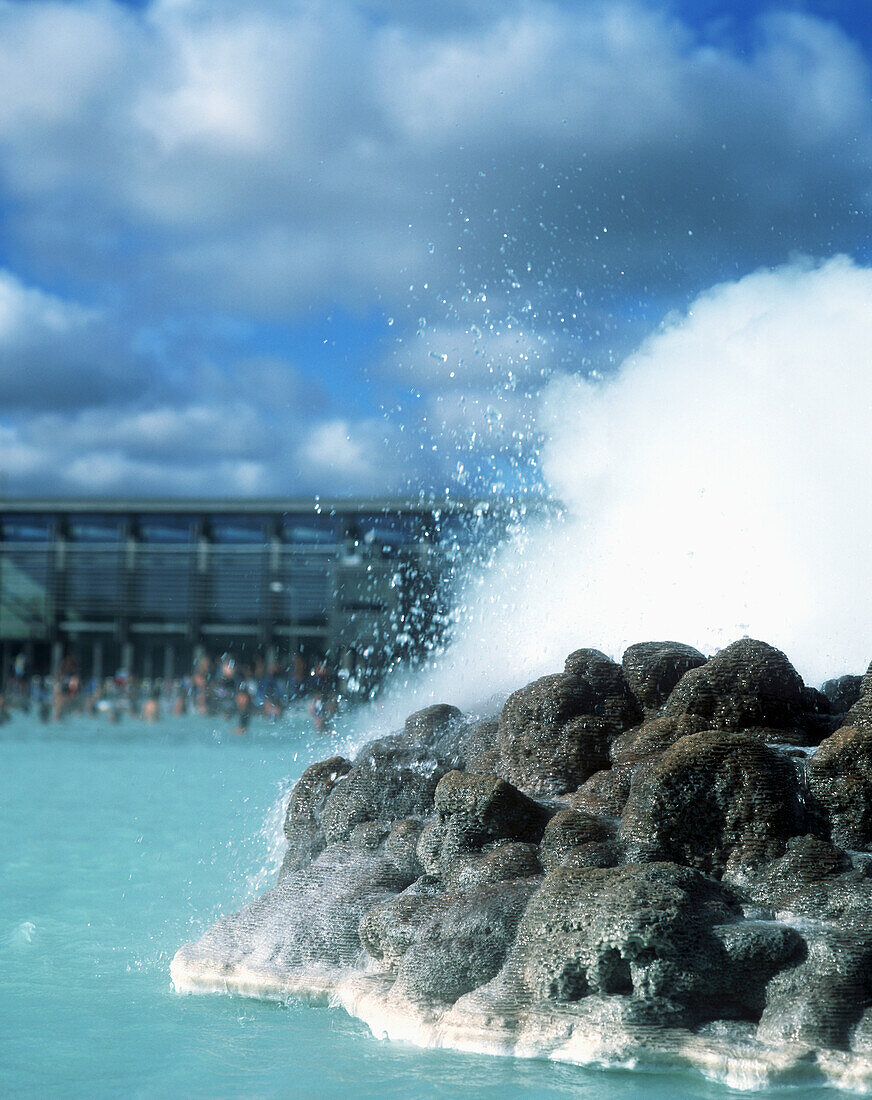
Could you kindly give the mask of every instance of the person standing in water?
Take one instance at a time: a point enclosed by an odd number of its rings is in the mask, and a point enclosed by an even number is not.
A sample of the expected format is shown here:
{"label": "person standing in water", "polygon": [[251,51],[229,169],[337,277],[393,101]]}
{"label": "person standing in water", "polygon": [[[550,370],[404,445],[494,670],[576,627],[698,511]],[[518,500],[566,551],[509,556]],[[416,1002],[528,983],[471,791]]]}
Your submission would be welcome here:
{"label": "person standing in water", "polygon": [[236,723],[233,733],[238,736],[242,736],[246,734],[250,720],[252,708],[252,697],[250,692],[244,684],[240,686],[235,695]]}

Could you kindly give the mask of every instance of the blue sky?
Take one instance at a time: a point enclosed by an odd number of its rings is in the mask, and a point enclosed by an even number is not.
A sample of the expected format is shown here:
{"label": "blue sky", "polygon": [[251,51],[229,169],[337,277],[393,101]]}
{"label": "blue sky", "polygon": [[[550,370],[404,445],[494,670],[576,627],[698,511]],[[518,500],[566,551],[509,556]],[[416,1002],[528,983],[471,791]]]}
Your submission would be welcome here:
{"label": "blue sky", "polygon": [[407,2],[160,0],[150,2],[2,0],[0,9],[0,490],[8,494],[237,496],[480,491],[536,485],[537,394],[554,373],[608,372],[669,313],[711,285],[804,255],[820,260],[841,251],[868,263],[872,205],[872,6],[865,0],[773,4],[678,0],[669,3]]}

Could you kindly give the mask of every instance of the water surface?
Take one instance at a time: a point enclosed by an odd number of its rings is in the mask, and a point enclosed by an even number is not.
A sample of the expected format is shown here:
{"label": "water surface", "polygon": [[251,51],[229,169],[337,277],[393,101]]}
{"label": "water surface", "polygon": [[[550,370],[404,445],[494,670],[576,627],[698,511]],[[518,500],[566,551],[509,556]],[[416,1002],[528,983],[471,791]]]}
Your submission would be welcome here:
{"label": "water surface", "polygon": [[[221,913],[238,906],[273,882],[282,853],[280,820],[283,795],[308,763],[333,751],[332,741],[314,738],[302,717],[274,727],[256,721],[248,738],[235,738],[221,719],[166,719],[154,727],[132,720],[113,727],[101,719],[74,718],[47,726],[19,714],[0,731],[0,1089],[4,1096],[437,1097],[573,1097],[615,1100],[644,1094],[651,1100],[677,1096],[717,1099],[745,1095],[694,1076],[603,1071],[536,1061],[471,1055],[385,1043],[339,1009],[293,1002],[278,1004],[228,996],[178,996],[171,989],[168,966],[178,946],[198,937]],[[832,1089],[768,1089],[765,1098],[845,1096]]]}

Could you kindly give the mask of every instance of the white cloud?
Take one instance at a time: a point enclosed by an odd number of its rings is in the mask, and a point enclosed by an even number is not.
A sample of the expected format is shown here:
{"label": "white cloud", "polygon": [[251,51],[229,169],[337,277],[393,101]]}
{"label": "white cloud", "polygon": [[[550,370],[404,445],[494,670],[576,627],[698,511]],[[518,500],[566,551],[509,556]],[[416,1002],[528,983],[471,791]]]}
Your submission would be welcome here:
{"label": "white cloud", "polygon": [[147,388],[148,380],[137,359],[120,341],[103,312],[62,298],[26,284],[9,271],[0,269],[0,383],[4,413],[45,408],[70,409],[135,396]]}
{"label": "white cloud", "polygon": [[[757,49],[747,58],[700,40],[687,26],[638,1],[561,7],[543,2],[489,9],[455,23],[411,19],[389,8],[376,19],[352,0],[330,5],[156,3],[137,14],[102,0],[65,4],[36,0],[0,9],[0,72],[5,92],[0,114],[6,198],[15,205],[10,234],[38,255],[44,270],[98,277],[131,253],[169,300],[277,314],[332,300],[359,307],[381,294],[396,302],[412,282],[456,280],[458,266],[499,268],[500,231],[507,254],[537,261],[546,246],[560,278],[624,278],[626,286],[673,280],[713,251],[779,262],[795,240],[814,252],[847,243],[869,211],[866,182],[872,158],[868,63],[841,31],[813,17],[795,14],[760,20]],[[451,198],[472,220],[447,217]]]}
{"label": "white cloud", "polygon": [[294,471],[297,482],[310,486],[313,492],[385,495],[402,492],[414,483],[415,472],[422,467],[396,429],[379,420],[335,418],[316,423],[302,438],[294,454]]}
{"label": "white cloud", "polygon": [[26,286],[9,271],[0,270],[0,346],[19,346],[42,335],[64,339],[72,333],[80,334],[90,325],[100,319],[98,313],[44,292],[38,288]]}
{"label": "white cloud", "polygon": [[[629,330],[647,324],[645,310],[628,319],[614,306],[668,298],[681,302],[724,273],[782,261],[797,247],[816,255],[854,246],[871,228],[872,117],[869,60],[835,25],[798,13],[760,17],[743,54],[643,2],[409,5],[382,0],[276,4],[269,0],[159,0],[137,10],[104,0],[0,2],[0,194],[5,244],[19,274],[0,273],[0,373],[9,446],[25,484],[136,487],[160,484],[217,491],[219,463],[230,463],[229,481],[259,491],[372,491],[419,481],[445,486],[462,463],[466,477],[486,477],[489,463],[530,464],[538,440],[530,409],[553,370],[585,370],[620,356]],[[332,363],[318,359],[331,385],[313,383],[314,368],[237,354],[258,323],[315,317],[329,306],[362,318],[389,311],[402,342],[376,366],[364,409],[353,335]],[[387,406],[403,404],[407,422],[388,427],[373,415],[376,388]],[[33,447],[54,458],[42,465]]]}

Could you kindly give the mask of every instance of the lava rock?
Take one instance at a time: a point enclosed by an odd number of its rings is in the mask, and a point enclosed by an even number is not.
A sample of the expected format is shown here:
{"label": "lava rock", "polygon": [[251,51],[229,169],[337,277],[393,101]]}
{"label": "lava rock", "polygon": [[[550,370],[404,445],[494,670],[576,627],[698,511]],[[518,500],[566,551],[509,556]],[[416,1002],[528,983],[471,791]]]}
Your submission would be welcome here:
{"label": "lava rock", "polygon": [[446,704],[435,704],[409,715],[404,724],[404,733],[411,743],[436,743],[458,726],[463,716],[459,708]]}
{"label": "lava rock", "polygon": [[547,809],[499,777],[473,775],[455,770],[446,774],[440,781],[436,789],[434,803],[440,821],[450,826],[452,835],[458,840],[458,850],[471,850],[498,838],[523,839],[537,844],[551,815]]}
{"label": "lava rock", "polygon": [[806,957],[806,944],[799,932],[786,924],[766,920],[735,921],[711,929],[723,951],[723,966],[719,976],[713,974],[708,995],[719,997],[716,1010],[718,1017],[746,1019],[759,1021],[767,1005],[767,984],[776,974],[801,962]]}
{"label": "lava rock", "polygon": [[821,691],[829,701],[831,713],[835,715],[846,714],[860,698],[861,685],[863,678],[857,675],[845,675],[826,681],[822,686]]}
{"label": "lava rock", "polygon": [[226,974],[253,972],[264,978],[275,975],[279,983],[286,976],[314,969],[352,966],[360,957],[359,923],[365,913],[410,884],[388,859],[341,844],[330,846],[309,865],[285,876],[278,885],[239,911],[221,918],[198,942],[184,949],[187,966],[205,965],[213,969],[218,963]]}
{"label": "lava rock", "polygon": [[585,842],[568,851],[559,865],[564,866],[582,868],[586,867],[603,868],[614,867],[624,862],[624,847],[615,837],[601,840]]}
{"label": "lava rock", "polygon": [[501,770],[499,736],[499,719],[489,718],[474,723],[470,726],[464,751],[465,765],[464,770],[477,774],[500,774]]}
{"label": "lava rock", "polygon": [[619,764],[608,769],[604,769],[595,773],[575,792],[569,796],[569,803],[572,808],[584,811],[596,816],[620,817],[629,796],[632,776],[636,768],[636,764]]}
{"label": "lava rock", "polygon": [[641,708],[646,712],[657,710],[664,704],[673,689],[687,671],[705,664],[706,657],[693,647],[675,641],[639,643],[631,646],[623,653],[622,662],[623,674],[629,689]]}
{"label": "lava rock", "polygon": [[757,1038],[770,1044],[797,1043],[834,1049],[848,1049],[853,1031],[872,1002],[872,943],[836,928],[823,926],[816,929],[805,929],[806,952],[804,960],[776,975],[767,986],[765,1007],[757,1031]]}
{"label": "lava rock", "polygon": [[416,879],[423,874],[423,869],[417,856],[417,847],[424,824],[420,818],[409,818],[396,823],[391,831],[385,839],[383,853],[408,879]]}
{"label": "lava rock", "polygon": [[351,763],[340,756],[336,756],[314,764],[306,769],[292,791],[286,811],[283,829],[289,845],[280,872],[280,878],[310,864],[324,849],[327,843],[322,827],[322,815],[328,797],[336,786],[351,769]]}
{"label": "lava rock", "polygon": [[516,879],[486,886],[469,892],[436,894],[427,888],[416,887],[375,907],[360,922],[360,940],[367,951],[398,972],[394,994],[428,1006],[452,1004],[458,997],[487,982],[497,974],[514,939],[518,924],[539,881]]}
{"label": "lava rock", "polygon": [[542,875],[543,870],[537,845],[516,841],[501,841],[487,846],[481,852],[457,855],[452,861],[440,865],[441,880],[452,890],[467,890],[516,878],[531,878]]}
{"label": "lava rock", "polygon": [[418,856],[427,873],[443,877],[450,873],[452,865],[458,856],[478,852],[496,841],[510,840],[538,844],[551,812],[497,776],[480,776],[453,770],[441,778],[435,793],[436,820],[427,825],[422,834],[418,847]]}
{"label": "lava rock", "polygon": [[504,705],[499,722],[499,741],[502,772],[509,781],[521,788],[539,794],[561,794],[575,789],[593,773],[609,764],[608,750],[611,740],[618,731],[608,718],[591,716],[598,701],[590,685],[573,675],[558,674],[544,677],[511,695]]}
{"label": "lava rock", "polygon": [[653,1017],[674,1023],[698,1016],[699,1005],[708,999],[714,972],[723,964],[724,952],[712,929],[739,916],[739,905],[730,891],[694,871],[668,862],[603,869],[558,867],[548,875],[523,917],[506,966],[532,1001],[573,1002],[590,995],[633,997],[648,1004]]}
{"label": "lava rock", "polygon": [[851,706],[846,715],[844,724],[866,730],[872,731],[872,665],[870,665],[863,677],[860,684],[859,694],[856,700]]}
{"label": "lava rock", "polygon": [[346,840],[357,825],[369,821],[377,821],[389,826],[398,821],[411,817],[424,817],[431,811],[437,783],[447,769],[447,762],[427,746],[410,745],[404,735],[394,735],[372,742],[364,748],[342,781],[328,796],[321,818],[323,831],[328,844]]}
{"label": "lava rock", "polygon": [[638,705],[629,688],[622,667],[598,650],[586,648],[574,651],[565,659],[564,673],[574,677],[588,686],[593,694],[593,708],[585,713],[610,720],[616,730],[625,729],[638,721],[641,716]]}
{"label": "lava rock", "polygon": [[638,763],[645,759],[659,754],[682,737],[692,733],[700,732],[707,728],[705,720],[693,715],[683,714],[674,716],[660,716],[654,717],[616,737],[610,746],[610,756],[614,764],[631,763]]}
{"label": "lava rock", "polygon": [[842,727],[822,742],[808,763],[808,787],[815,809],[833,843],[849,849],[868,849],[872,844],[872,729],[848,725]]}
{"label": "lava rock", "polygon": [[548,823],[543,834],[540,846],[540,859],[544,868],[549,871],[562,864],[571,853],[592,843],[614,838],[615,829],[613,825],[588,813],[574,809],[564,809],[555,814]]}
{"label": "lava rock", "polygon": [[709,731],[683,737],[652,763],[640,766],[633,776],[629,797],[623,812],[620,833],[631,860],[670,860],[719,876],[730,866],[754,865],[782,855],[788,838],[798,832],[799,805],[796,772],[784,755],[746,734]]}
{"label": "lava rock", "polygon": [[444,886],[432,877],[422,876],[393,897],[387,898],[367,911],[359,921],[359,936],[361,944],[368,954],[383,963],[386,968],[396,970],[403,955],[415,942],[419,942],[427,925],[435,912],[443,912],[450,908],[450,901],[442,901],[446,892]]}
{"label": "lava rock", "polygon": [[543,677],[509,696],[501,713],[498,731],[502,775],[519,787],[537,794],[560,795],[576,789],[592,774],[609,765],[609,744],[617,734],[638,723],[641,713],[627,686],[621,667],[598,650],[580,649],[567,656],[564,673]]}
{"label": "lava rock", "polygon": [[793,727],[799,724],[805,711],[804,685],[798,674],[782,652],[763,642],[751,639],[742,639],[726,647],[704,664],[687,672],[672,691],[663,711],[668,715],[690,714],[703,718],[710,729],[741,730],[750,727]]}
{"label": "lava rock", "polygon": [[783,856],[761,867],[753,874],[744,874],[734,882],[754,903],[772,912],[789,914],[792,919],[799,918],[840,923],[843,928],[853,930],[856,935],[866,937],[872,934],[872,881],[867,868],[857,866],[846,851],[817,836],[807,835],[790,838]]}
{"label": "lava rock", "polygon": [[414,713],[407,717],[404,725],[403,736],[410,746],[425,746],[433,751],[446,768],[462,767],[464,763],[465,748],[468,737],[467,723],[461,711],[456,707],[446,704],[435,704]]}

